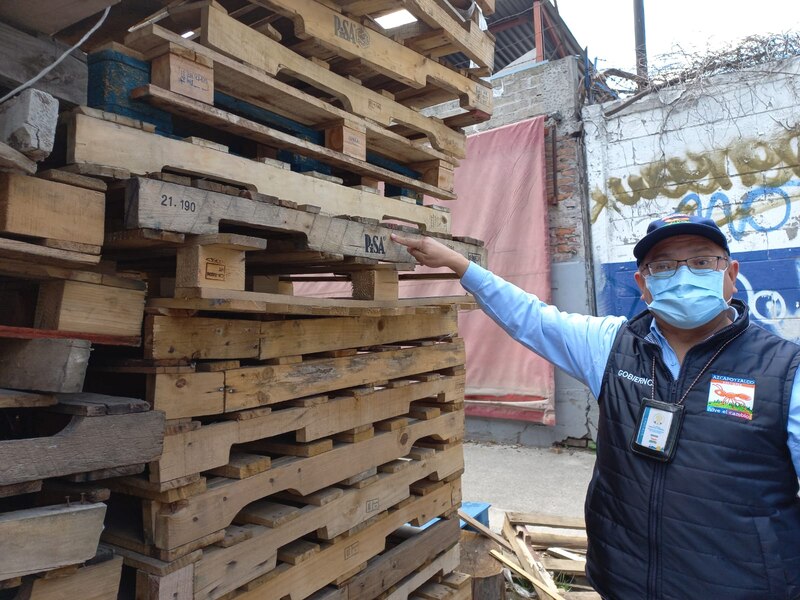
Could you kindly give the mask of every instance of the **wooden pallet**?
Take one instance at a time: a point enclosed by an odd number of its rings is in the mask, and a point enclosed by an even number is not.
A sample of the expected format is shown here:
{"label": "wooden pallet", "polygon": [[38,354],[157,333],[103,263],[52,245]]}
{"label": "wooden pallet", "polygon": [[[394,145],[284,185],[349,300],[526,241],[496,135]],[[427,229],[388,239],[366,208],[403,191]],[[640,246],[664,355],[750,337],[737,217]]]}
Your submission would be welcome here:
{"label": "wooden pallet", "polygon": [[101,559],[97,557],[83,566],[78,566],[44,573],[40,576],[27,577],[21,581],[16,598],[20,600],[57,600],[69,598],[80,598],[84,600],[116,600],[120,591],[120,581],[123,563],[122,558],[111,555]]}
{"label": "wooden pallet", "polygon": [[0,441],[0,454],[4,457],[0,469],[0,485],[9,485],[74,474],[133,465],[142,466],[160,456],[163,444],[164,414],[151,410],[148,404],[140,400],[83,393],[58,395],[58,404],[41,410],[36,423],[43,427],[49,420],[58,425],[65,424],[55,435],[34,437],[34,432],[27,438]]}
{"label": "wooden pallet", "polygon": [[92,165],[121,170],[120,175],[144,174],[169,170],[215,178],[220,181],[245,185],[265,194],[275,193],[290,201],[305,205],[311,198],[328,215],[352,215],[381,220],[390,218],[418,224],[431,230],[440,231],[441,213],[430,208],[388,198],[268,164],[224,153],[214,149],[157,135],[139,128],[120,125],[120,119],[102,112],[84,108],[70,114],[67,159],[68,163],[78,165]]}
{"label": "wooden pallet", "polygon": [[[387,538],[408,521],[423,523],[436,516],[450,513],[460,500],[459,482],[442,483],[426,495],[411,494],[407,485],[397,478],[400,472],[417,470],[415,465],[394,474],[386,474],[362,489],[327,489],[309,504],[283,505],[274,502],[259,504],[241,514],[242,525],[229,528],[226,542],[206,548],[198,560],[173,572],[184,578],[186,589],[193,589],[193,598],[212,600],[237,591],[250,593],[259,598],[304,598],[333,581],[342,578],[385,549]],[[313,533],[315,525],[331,522],[343,528],[337,537],[321,538]],[[150,561],[147,579],[159,581],[160,575],[151,571],[173,569],[171,565]],[[123,552],[131,563],[142,558]],[[389,489],[396,479],[395,490]]]}
{"label": "wooden pallet", "polygon": [[[164,54],[165,43],[184,48],[213,61],[215,88],[231,96],[307,125],[317,126],[344,121],[365,132],[367,149],[406,165],[434,159],[454,161],[465,156],[465,137],[461,132],[436,119],[430,118],[378,92],[364,87],[358,82],[337,74],[314,61],[307,59],[219,11],[215,10],[209,14],[223,25],[220,33],[243,37],[245,42],[255,45],[244,64],[237,62],[235,54],[243,49],[225,45],[220,51],[186,40],[156,25],[143,28],[126,37],[125,44],[149,58]],[[345,110],[277,79],[278,74],[291,77],[336,98]],[[435,150],[430,150],[387,128],[400,124],[410,128],[416,137],[425,137]]]}
{"label": "wooden pallet", "polygon": [[[360,23],[315,0],[250,0],[256,4],[266,6],[289,18],[294,22],[296,36],[309,41],[300,50],[327,59],[330,52],[346,61],[357,61],[360,68],[356,76],[367,81],[369,72],[385,76],[413,90],[419,90],[416,102],[417,106],[429,106],[435,103],[446,93],[446,99],[458,99],[462,107],[491,115],[492,111],[491,87],[479,79],[470,77],[429,58],[373,29],[366,28]],[[241,43],[245,34],[235,30],[233,25],[222,20],[223,12],[211,6],[203,11],[202,38],[204,43],[251,63],[250,49]],[[428,89],[436,100],[428,105]],[[348,72],[334,62],[333,69]],[[320,47],[325,53],[313,52]],[[233,45],[234,41],[239,41],[239,48]]]}

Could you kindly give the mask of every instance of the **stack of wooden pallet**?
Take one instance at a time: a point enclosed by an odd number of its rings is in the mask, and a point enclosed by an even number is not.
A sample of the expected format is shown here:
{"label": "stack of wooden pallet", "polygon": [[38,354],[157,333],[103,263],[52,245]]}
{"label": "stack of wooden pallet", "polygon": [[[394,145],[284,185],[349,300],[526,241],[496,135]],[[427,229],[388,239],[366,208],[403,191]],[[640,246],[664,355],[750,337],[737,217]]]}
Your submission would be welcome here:
{"label": "stack of wooden pallet", "polygon": [[[469,598],[469,580],[456,572],[463,426],[464,348],[457,329],[457,309],[471,305],[467,297],[399,299],[399,281],[413,277],[414,259],[388,236],[393,231],[433,235],[477,263],[487,263],[482,242],[450,235],[450,211],[422,204],[423,196],[453,200],[453,170],[466,149],[462,126],[490,118],[492,89],[474,75],[491,68],[492,38],[444,1],[329,2],[276,0],[175,2],[89,54],[89,104],[63,113],[49,177],[106,185],[102,265],[82,271],[39,266],[49,278],[62,278],[57,302],[44,303],[41,290],[36,315],[55,305],[60,320],[36,321],[49,329],[78,331],[68,319],[100,321],[116,339],[93,351],[84,387],[93,399],[122,396],[146,400],[149,414],[165,419],[162,451],[143,473],[131,472],[81,488],[108,505],[102,541],[125,561],[120,597],[198,599],[237,598]],[[311,279],[351,282],[353,294],[345,299],[293,296],[294,281]],[[146,315],[121,298],[102,298],[103,314],[84,303],[96,284],[137,291]],[[405,7],[421,19],[389,36],[372,18]],[[443,122],[423,115],[419,109],[450,99],[459,99],[463,113]],[[474,72],[454,69],[438,57],[461,52],[476,64]],[[133,424],[129,431],[105,430],[120,440],[136,435]]]}
{"label": "stack of wooden pallet", "polygon": [[115,598],[123,561],[98,546],[110,491],[96,481],[144,472],[147,464],[161,454],[165,419],[144,400],[124,397],[126,390],[116,389],[113,396],[84,392],[84,380],[93,346],[106,348],[139,346],[146,290],[144,281],[115,274],[111,268],[97,269],[103,238],[106,184],[101,181],[54,171],[43,171],[35,178],[17,163],[4,165],[5,173],[0,173],[0,293],[3,309],[0,319],[0,588],[19,598]]}

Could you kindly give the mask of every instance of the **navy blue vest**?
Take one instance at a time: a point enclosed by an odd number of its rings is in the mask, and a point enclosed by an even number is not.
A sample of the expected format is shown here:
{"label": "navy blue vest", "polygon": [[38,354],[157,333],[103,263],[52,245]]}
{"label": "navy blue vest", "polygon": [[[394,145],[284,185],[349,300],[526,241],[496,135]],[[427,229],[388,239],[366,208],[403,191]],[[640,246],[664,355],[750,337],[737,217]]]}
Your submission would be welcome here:
{"label": "navy blue vest", "polygon": [[[588,536],[587,575],[599,593],[608,600],[793,600],[800,597],[800,504],[798,482],[787,446],[787,421],[791,389],[800,359],[800,347],[750,324],[746,305],[733,301],[740,315],[737,321],[690,350],[683,362],[678,380],[673,380],[657,345],[645,340],[653,317],[645,311],[622,327],[615,341],[604,376],[599,402],[597,460],[585,507]],[[738,334],[692,387],[685,401],[685,415],[675,458],[668,464],[634,454],[630,448],[642,398],[649,397],[652,366],[655,357],[655,391],[657,400],[676,403],[721,345]],[[755,379],[752,420],[706,410],[715,393],[711,376]]]}

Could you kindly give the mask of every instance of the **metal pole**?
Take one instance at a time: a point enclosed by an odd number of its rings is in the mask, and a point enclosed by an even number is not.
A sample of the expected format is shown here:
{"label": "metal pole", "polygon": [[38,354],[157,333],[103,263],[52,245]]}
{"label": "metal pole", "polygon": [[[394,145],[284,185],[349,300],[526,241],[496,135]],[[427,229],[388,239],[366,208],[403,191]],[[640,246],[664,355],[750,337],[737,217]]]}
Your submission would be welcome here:
{"label": "metal pole", "polygon": [[636,71],[638,76],[646,80],[648,76],[648,66],[646,44],[646,35],[644,7],[644,0],[633,0],[634,10],[635,43],[636,57]]}

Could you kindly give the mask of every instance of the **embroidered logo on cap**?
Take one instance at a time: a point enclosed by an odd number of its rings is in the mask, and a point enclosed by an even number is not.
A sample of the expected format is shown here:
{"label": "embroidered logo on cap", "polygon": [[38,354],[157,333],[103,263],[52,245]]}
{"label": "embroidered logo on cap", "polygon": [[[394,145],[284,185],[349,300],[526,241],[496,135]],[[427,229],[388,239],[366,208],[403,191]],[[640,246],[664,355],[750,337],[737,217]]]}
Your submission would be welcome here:
{"label": "embroidered logo on cap", "polygon": [[707,404],[706,412],[728,415],[752,421],[755,390],[755,380],[731,377],[723,375],[712,375]]}

